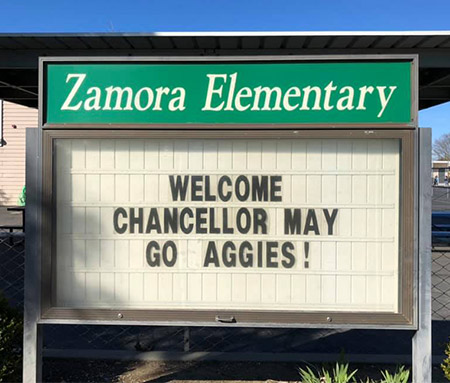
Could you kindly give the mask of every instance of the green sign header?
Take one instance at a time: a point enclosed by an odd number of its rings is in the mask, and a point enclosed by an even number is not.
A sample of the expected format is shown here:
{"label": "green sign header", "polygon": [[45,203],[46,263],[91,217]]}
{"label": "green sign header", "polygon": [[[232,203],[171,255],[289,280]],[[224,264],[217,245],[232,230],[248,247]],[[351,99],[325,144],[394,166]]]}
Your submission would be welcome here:
{"label": "green sign header", "polygon": [[98,63],[86,64],[48,63],[46,77],[45,124],[170,124],[174,123],[211,124],[265,124],[407,124],[411,122],[411,62],[330,62],[222,63]]}

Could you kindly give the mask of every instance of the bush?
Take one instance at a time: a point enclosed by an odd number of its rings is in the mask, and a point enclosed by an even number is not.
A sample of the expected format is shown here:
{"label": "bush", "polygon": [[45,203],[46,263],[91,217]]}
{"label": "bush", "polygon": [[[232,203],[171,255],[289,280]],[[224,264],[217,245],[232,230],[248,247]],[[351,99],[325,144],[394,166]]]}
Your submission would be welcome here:
{"label": "bush", "polygon": [[354,380],[353,378],[357,371],[357,370],[350,372],[348,370],[348,364],[342,364],[336,363],[336,365],[333,369],[331,373],[325,369],[322,369],[317,375],[312,371],[310,367],[306,367],[306,369],[299,369],[299,372],[302,379],[302,383],[349,383]]}
{"label": "bush", "polygon": [[7,301],[0,292],[0,382],[12,382],[21,381],[22,365],[22,345],[23,323],[21,312],[10,307]]}
{"label": "bush", "polygon": [[382,383],[407,383],[408,381],[410,372],[406,368],[405,370],[403,365],[394,373],[396,374],[391,374],[386,370],[381,372],[381,373],[383,377]]}
{"label": "bush", "polygon": [[305,369],[300,368],[299,373],[301,377],[301,383],[354,383],[358,382],[363,383],[408,383],[410,371],[402,366],[393,374],[386,370],[380,372],[383,378],[381,381],[377,381],[367,378],[364,380],[356,380],[355,375],[357,370],[350,372],[348,364],[336,363],[336,366],[330,371],[324,368],[319,371],[317,368],[315,373],[308,365]]}
{"label": "bush", "polygon": [[448,344],[447,342],[445,353],[447,357],[446,358],[441,365],[441,367],[444,373],[447,380],[450,380],[450,341]]}

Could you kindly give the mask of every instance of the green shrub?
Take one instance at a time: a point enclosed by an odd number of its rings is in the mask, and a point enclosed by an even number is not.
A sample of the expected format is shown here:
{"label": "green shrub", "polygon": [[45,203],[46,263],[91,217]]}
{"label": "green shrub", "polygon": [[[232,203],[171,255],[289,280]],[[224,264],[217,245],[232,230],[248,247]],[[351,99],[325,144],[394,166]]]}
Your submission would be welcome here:
{"label": "green shrub", "polygon": [[348,364],[342,364],[336,363],[336,365],[333,369],[331,373],[323,368],[320,373],[318,370],[315,374],[310,367],[306,367],[306,369],[298,369],[303,383],[350,383],[357,371],[356,369],[350,373],[348,371]]}
{"label": "green shrub", "polygon": [[[410,371],[402,366],[393,374],[386,370],[381,372],[383,379],[380,381],[376,381],[369,378],[361,380],[356,380],[355,376],[357,369],[349,373],[349,364],[337,363],[331,372],[325,368],[319,370],[313,367],[308,366],[304,369],[300,368],[299,373],[301,377],[301,383],[354,383],[358,382],[363,383],[407,383],[409,378]],[[449,353],[450,355],[450,348]]]}
{"label": "green shrub", "polygon": [[404,368],[404,366],[401,366],[394,374],[390,374],[387,370],[383,371],[381,371],[381,373],[383,377],[382,383],[407,383],[409,378],[410,371]]}
{"label": "green shrub", "polygon": [[7,301],[0,292],[0,382],[12,382],[21,381],[22,365],[22,355],[21,351],[22,345],[23,323],[21,313],[9,306]]}
{"label": "green shrub", "polygon": [[441,365],[441,367],[447,380],[450,380],[450,341],[448,344],[447,342],[445,353],[447,357],[446,358]]}

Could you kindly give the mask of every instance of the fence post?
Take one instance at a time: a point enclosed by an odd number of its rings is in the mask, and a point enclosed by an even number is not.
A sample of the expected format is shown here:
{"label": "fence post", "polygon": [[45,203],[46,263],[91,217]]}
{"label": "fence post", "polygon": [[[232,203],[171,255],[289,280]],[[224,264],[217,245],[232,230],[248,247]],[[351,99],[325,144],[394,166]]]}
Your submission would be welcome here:
{"label": "fence post", "polygon": [[185,327],[184,330],[184,352],[189,352],[190,350],[190,329],[189,327]]}
{"label": "fence post", "polygon": [[431,220],[432,205],[431,166],[431,128],[419,128],[417,137],[418,159],[418,188],[419,192],[418,203],[418,252],[419,258],[417,268],[418,281],[416,281],[416,285],[418,310],[417,314],[418,324],[418,328],[413,338],[412,346],[412,352],[413,362],[412,366],[414,383],[431,383],[432,379],[431,374],[432,370],[431,357],[432,322],[431,301]]}
{"label": "fence post", "polygon": [[24,333],[23,356],[23,383],[34,383],[42,381],[42,329],[38,322],[40,318],[40,306],[41,292],[40,288],[41,262],[41,216],[40,212],[41,200],[41,174],[42,170],[41,143],[41,130],[37,128],[27,128],[26,133],[26,186],[27,190],[26,215],[25,264],[24,309]]}

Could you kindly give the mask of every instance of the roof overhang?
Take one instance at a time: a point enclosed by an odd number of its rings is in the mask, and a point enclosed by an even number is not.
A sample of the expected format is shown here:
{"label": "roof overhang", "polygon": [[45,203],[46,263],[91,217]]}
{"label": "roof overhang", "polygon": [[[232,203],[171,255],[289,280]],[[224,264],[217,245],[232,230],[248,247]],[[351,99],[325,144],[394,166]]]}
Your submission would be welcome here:
{"label": "roof overhang", "polygon": [[76,57],[87,56],[172,56],[271,55],[354,55],[419,54],[419,110],[450,101],[450,31],[441,31],[371,32],[218,32],[146,33],[26,34],[0,34],[0,99],[34,107],[37,107],[38,87],[38,58],[42,56]]}

